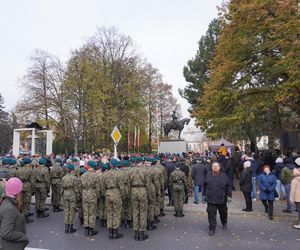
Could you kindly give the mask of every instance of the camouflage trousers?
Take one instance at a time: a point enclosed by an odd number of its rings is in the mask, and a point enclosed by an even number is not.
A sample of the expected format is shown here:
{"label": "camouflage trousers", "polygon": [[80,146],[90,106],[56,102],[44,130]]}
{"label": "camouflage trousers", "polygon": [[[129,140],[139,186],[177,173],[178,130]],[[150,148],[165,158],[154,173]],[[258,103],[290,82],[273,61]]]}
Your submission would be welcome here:
{"label": "camouflage trousers", "polygon": [[185,193],[183,189],[181,190],[173,190],[172,195],[173,195],[173,199],[175,212],[182,212],[183,210],[184,194]]}
{"label": "camouflage trousers", "polygon": [[30,212],[31,200],[32,195],[31,191],[22,191],[22,199],[23,211],[24,215],[26,215]]}
{"label": "camouflage trousers", "polygon": [[67,224],[73,224],[74,222],[76,211],[76,203],[75,199],[64,199],[64,223]]}
{"label": "camouflage trousers", "polygon": [[132,212],[131,197],[127,197],[124,202],[123,204],[122,219],[123,220],[132,220]]}
{"label": "camouflage trousers", "polygon": [[105,197],[101,195],[99,199],[98,200],[98,210],[97,208],[98,214],[100,219],[102,220],[107,218],[106,214],[105,203]]}
{"label": "camouflage trousers", "polygon": [[52,186],[51,184],[52,194],[52,202],[53,206],[60,206],[61,202],[61,184],[53,184]]}
{"label": "camouflage trousers", "polygon": [[107,190],[106,195],[105,204],[105,208],[107,215],[107,228],[110,229],[117,229],[119,228],[121,223],[122,203],[122,199],[120,193],[118,189],[110,189],[112,190]]}
{"label": "camouflage trousers", "polygon": [[160,209],[164,209],[165,207],[165,190],[163,190],[162,192],[161,190],[160,203]]}
{"label": "camouflage trousers", "polygon": [[160,195],[156,195],[155,206],[154,212],[154,216],[159,216],[160,214],[160,204],[161,196]]}
{"label": "camouflage trousers", "polygon": [[45,206],[45,204],[47,196],[47,189],[45,185],[44,187],[42,187],[36,188],[35,198],[36,200],[36,210],[44,210]]}
{"label": "camouflage trousers", "polygon": [[133,229],[136,231],[146,231],[147,223],[148,200],[147,196],[147,192],[145,187],[134,187],[132,188],[131,199],[133,214]]}
{"label": "camouflage trousers", "polygon": [[149,195],[148,196],[148,220],[150,221],[154,221],[155,205],[155,195],[153,194]]}
{"label": "camouflage trousers", "polygon": [[78,209],[78,217],[79,219],[83,219],[84,218],[83,215],[82,200],[83,199],[77,199],[76,201],[76,205]]}
{"label": "camouflage trousers", "polygon": [[88,199],[90,198],[83,195],[82,200],[83,215],[84,221],[84,227],[95,228],[96,219],[97,207],[97,198],[95,199]]}

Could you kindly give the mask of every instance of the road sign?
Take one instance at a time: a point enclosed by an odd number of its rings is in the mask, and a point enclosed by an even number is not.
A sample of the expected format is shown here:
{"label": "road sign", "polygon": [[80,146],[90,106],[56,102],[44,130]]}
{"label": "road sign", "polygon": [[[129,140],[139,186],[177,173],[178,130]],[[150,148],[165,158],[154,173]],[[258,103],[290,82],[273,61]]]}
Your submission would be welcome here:
{"label": "road sign", "polygon": [[116,126],[115,126],[112,132],[111,133],[111,137],[113,140],[116,146],[118,144],[122,137],[121,133],[120,132]]}

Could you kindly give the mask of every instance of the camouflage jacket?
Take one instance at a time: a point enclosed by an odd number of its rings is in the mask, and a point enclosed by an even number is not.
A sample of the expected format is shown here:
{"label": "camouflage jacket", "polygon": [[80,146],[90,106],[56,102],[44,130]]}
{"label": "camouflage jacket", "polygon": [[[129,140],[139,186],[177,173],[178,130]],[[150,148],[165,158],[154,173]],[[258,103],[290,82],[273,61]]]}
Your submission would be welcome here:
{"label": "camouflage jacket", "polygon": [[61,163],[55,163],[55,165],[51,167],[50,173],[51,185],[55,185],[59,184],[58,185],[62,183],[62,179],[64,175],[63,169],[62,168],[60,164]]}
{"label": "camouflage jacket", "polygon": [[49,173],[48,168],[42,165],[38,165],[35,169],[32,174],[32,181],[34,189],[46,187],[49,191],[50,187],[50,177]]}
{"label": "camouflage jacket", "polygon": [[102,182],[102,188],[106,195],[111,191],[109,190],[115,190],[113,191],[119,190],[123,200],[125,200],[126,194],[124,185],[122,180],[121,182],[122,175],[123,175],[120,170],[115,169],[111,169],[105,174],[103,179]]}
{"label": "camouflage jacket", "polygon": [[97,202],[97,198],[99,197],[100,189],[99,191],[99,186],[96,173],[92,170],[89,170],[80,177],[82,190],[82,199],[88,200],[92,201]]}
{"label": "camouflage jacket", "polygon": [[17,177],[22,181],[23,185],[23,191],[26,192],[32,192],[32,180],[33,174],[32,176],[33,171],[32,166],[31,164],[27,164],[24,166],[19,168],[16,172],[15,176]]}
{"label": "camouflage jacket", "polygon": [[185,174],[179,169],[175,169],[172,173],[169,179],[169,187],[170,185],[171,189],[174,184],[181,185],[185,188],[183,189],[187,189],[187,182]]}
{"label": "camouflage jacket", "polygon": [[72,200],[78,200],[78,197],[80,193],[80,188],[78,179],[73,175],[72,174],[68,174],[62,178],[62,183],[61,192],[63,199]]}

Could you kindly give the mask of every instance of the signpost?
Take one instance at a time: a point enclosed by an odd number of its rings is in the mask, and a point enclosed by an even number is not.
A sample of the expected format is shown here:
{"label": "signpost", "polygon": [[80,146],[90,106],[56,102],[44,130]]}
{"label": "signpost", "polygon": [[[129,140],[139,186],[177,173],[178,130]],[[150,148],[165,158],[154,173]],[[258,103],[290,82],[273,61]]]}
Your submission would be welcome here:
{"label": "signpost", "polygon": [[122,136],[120,132],[116,126],[115,126],[111,133],[111,138],[113,139],[114,143],[114,157],[117,158],[117,146],[122,137]]}

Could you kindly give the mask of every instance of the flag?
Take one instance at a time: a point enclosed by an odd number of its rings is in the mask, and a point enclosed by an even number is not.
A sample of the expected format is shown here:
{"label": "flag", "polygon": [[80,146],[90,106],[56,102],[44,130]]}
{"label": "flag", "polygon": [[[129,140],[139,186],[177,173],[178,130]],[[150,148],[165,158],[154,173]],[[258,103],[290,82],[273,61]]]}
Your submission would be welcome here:
{"label": "flag", "polygon": [[138,131],[137,142],[137,146],[139,149],[140,145],[140,128],[138,125]]}
{"label": "flag", "polygon": [[131,145],[130,138],[130,130],[128,130],[128,153],[130,150]]}
{"label": "flag", "polygon": [[134,134],[134,152],[136,148],[136,127],[135,125]]}

